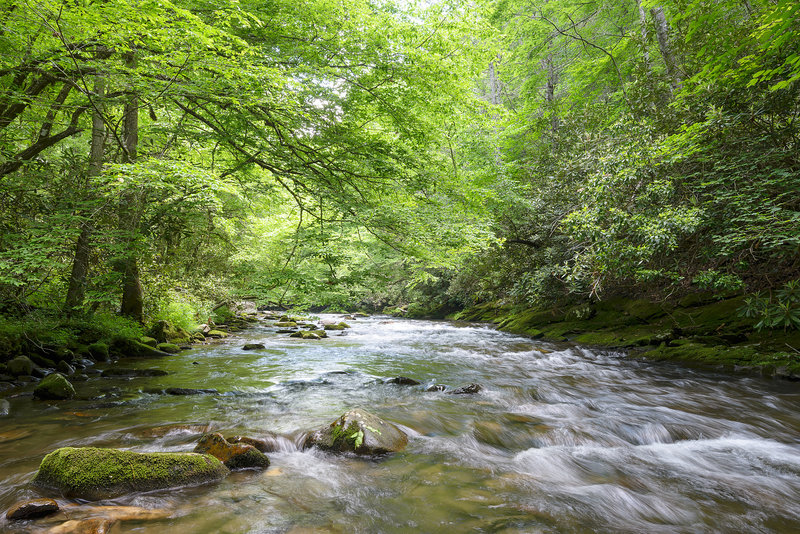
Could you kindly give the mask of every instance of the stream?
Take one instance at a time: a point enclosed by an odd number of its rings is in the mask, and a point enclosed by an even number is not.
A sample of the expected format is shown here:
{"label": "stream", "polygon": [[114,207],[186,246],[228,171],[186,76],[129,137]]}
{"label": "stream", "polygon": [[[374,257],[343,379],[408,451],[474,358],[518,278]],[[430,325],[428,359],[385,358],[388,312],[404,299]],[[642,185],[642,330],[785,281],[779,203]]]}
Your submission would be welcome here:
{"label": "stream", "polygon": [[[800,388],[794,383],[725,375],[633,360],[618,354],[540,342],[500,332],[484,325],[397,319],[379,316],[347,322],[354,328],[322,340],[291,339],[268,324],[257,325],[218,344],[200,346],[163,359],[118,361],[117,366],[164,369],[167,377],[97,378],[75,384],[80,399],[57,402],[34,401],[30,396],[9,397],[9,415],[0,416],[0,512],[21,500],[41,496],[29,485],[44,455],[62,446],[112,447],[138,451],[191,451],[203,430],[261,437],[278,432],[280,451],[268,454],[272,465],[266,471],[238,470],[218,484],[137,494],[95,504],[134,506],[165,511],[162,518],[118,522],[111,532],[172,533],[571,533],[800,532]],[[303,432],[325,425],[355,406],[364,408],[402,427],[411,437],[406,451],[375,460],[296,448]],[[46,520],[11,523],[2,518],[0,532],[44,532],[58,523]],[[424,391],[434,382],[453,388],[475,382],[484,387],[477,395],[455,395]],[[213,388],[219,393],[182,396],[153,393],[169,387]],[[408,376],[423,382],[417,386],[386,385],[385,378]],[[243,351],[244,343],[264,343],[266,350]],[[86,504],[58,498],[60,504],[86,509]]]}

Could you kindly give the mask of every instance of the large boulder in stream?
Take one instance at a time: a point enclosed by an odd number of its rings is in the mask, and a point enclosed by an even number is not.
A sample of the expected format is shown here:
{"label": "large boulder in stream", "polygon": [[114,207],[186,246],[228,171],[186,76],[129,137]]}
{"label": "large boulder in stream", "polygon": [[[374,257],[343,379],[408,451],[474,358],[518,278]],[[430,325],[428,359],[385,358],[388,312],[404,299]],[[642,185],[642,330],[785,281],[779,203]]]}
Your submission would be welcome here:
{"label": "large boulder in stream", "polygon": [[186,453],[139,453],[114,449],[85,447],[81,448],[64,447],[45,456],[33,481],[34,485],[59,492],[66,497],[90,500],[98,500],[116,497],[134,492],[150,491],[165,488],[203,484],[220,480],[229,473],[229,469],[215,457],[206,454]]}
{"label": "large boulder in stream", "polygon": [[360,409],[354,409],[346,413],[329,425],[308,435],[304,443],[304,448],[317,447],[324,450],[339,452],[351,452],[362,455],[376,455],[402,451],[408,443],[408,436],[396,426],[379,418],[375,415]]}
{"label": "large boulder in stream", "polygon": [[47,400],[57,400],[70,399],[75,396],[75,390],[71,383],[62,375],[58,373],[52,373],[44,378],[36,387],[33,393],[35,398]]}

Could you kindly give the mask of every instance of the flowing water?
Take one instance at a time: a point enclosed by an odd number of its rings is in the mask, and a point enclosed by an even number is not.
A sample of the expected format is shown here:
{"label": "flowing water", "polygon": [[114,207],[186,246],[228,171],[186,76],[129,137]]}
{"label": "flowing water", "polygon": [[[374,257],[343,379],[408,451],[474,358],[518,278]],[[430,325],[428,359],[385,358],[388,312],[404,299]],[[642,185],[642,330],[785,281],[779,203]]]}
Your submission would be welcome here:
{"label": "flowing water", "polygon": [[[28,484],[45,454],[61,446],[100,446],[142,451],[190,451],[204,429],[257,437],[279,432],[280,451],[269,454],[272,464],[267,471],[240,471],[213,485],[132,495],[94,505],[131,505],[160,511],[164,518],[117,523],[112,532],[163,533],[291,533],[628,532],[633,533],[800,532],[800,395],[796,384],[714,374],[649,363],[575,347],[555,346],[499,332],[485,326],[374,317],[351,322],[353,329],[320,341],[291,339],[267,325],[256,326],[234,338],[162,359],[125,362],[126,367],[166,369],[168,376],[126,379],[97,378],[76,384],[81,400],[47,403],[23,396],[9,398],[9,415],[0,417],[0,511],[20,500],[39,496]],[[406,451],[375,460],[298,449],[294,444],[303,432],[326,424],[353,407],[362,407],[400,426],[412,436]],[[12,524],[0,519],[0,531],[45,531],[65,518]],[[424,391],[435,382],[454,387],[475,382],[485,388],[474,396]],[[219,394],[176,396],[145,392],[169,387],[214,388]],[[384,379],[403,375],[421,380],[421,386],[386,385]],[[87,513],[88,504],[59,499],[63,506]],[[245,342],[262,342],[265,350],[243,351]]]}

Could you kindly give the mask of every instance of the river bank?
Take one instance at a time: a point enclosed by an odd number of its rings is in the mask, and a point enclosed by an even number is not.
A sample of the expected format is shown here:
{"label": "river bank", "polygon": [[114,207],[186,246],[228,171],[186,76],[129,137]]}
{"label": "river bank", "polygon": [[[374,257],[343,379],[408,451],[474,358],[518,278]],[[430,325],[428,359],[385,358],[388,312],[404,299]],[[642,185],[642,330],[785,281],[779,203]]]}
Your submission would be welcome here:
{"label": "river bank", "polygon": [[800,331],[754,330],[753,320],[738,315],[744,303],[743,296],[721,297],[710,294],[693,294],[674,303],[660,303],[620,298],[561,309],[520,308],[493,302],[479,305],[454,314],[450,318],[458,320],[490,322],[503,331],[555,342],[568,341],[580,345],[625,351],[629,356],[648,360],[678,362],[687,366],[790,380],[800,380]]}

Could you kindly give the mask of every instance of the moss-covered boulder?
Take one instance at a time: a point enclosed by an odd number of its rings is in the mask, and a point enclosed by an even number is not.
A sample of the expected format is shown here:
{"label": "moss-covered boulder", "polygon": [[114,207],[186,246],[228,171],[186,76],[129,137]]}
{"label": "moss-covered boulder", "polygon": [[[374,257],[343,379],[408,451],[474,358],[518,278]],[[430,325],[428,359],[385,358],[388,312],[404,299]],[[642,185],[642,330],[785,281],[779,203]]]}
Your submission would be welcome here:
{"label": "moss-covered boulder", "polygon": [[138,340],[142,343],[149,346],[153,347],[157,347],[158,343],[158,341],[154,338],[147,336],[143,336]]}
{"label": "moss-covered boulder", "polygon": [[195,485],[217,481],[225,477],[229,471],[221,461],[211,455],[191,453],[140,453],[111,449],[86,447],[82,448],[65,447],[48,454],[42,461],[33,482],[35,486],[59,492],[66,497],[93,500],[107,499],[135,492],[148,491],[172,487]]}
{"label": "moss-covered boulder", "polygon": [[180,352],[181,348],[177,345],[172,343],[160,343],[155,347],[159,350],[167,353],[174,354]]}
{"label": "moss-covered boulder", "polygon": [[396,426],[379,418],[375,415],[360,409],[356,409],[347,412],[331,424],[308,435],[303,443],[306,448],[313,447],[336,452],[351,452],[363,455],[375,455],[402,451],[408,443],[408,436]]}
{"label": "moss-covered boulder", "polygon": [[167,353],[133,339],[119,338],[113,342],[112,349],[116,355],[123,357],[162,357],[170,355]]}
{"label": "moss-covered boulder", "polygon": [[229,334],[221,330],[216,329],[212,329],[204,336],[207,338],[222,339],[227,338]]}
{"label": "moss-covered boulder", "polygon": [[73,386],[64,376],[59,373],[52,373],[44,378],[36,387],[33,393],[36,398],[48,400],[57,400],[70,399],[75,396],[75,391]]}
{"label": "moss-covered boulder", "polygon": [[34,365],[32,361],[26,356],[19,356],[7,362],[7,372],[13,376],[24,376],[31,375]]}
{"label": "moss-covered boulder", "polygon": [[200,440],[194,450],[197,453],[209,454],[220,460],[230,469],[253,468],[266,468],[270,466],[269,458],[251,444],[243,443],[230,443],[219,433],[205,434]]}
{"label": "moss-covered boulder", "polygon": [[191,334],[181,327],[175,326],[164,320],[159,320],[152,326],[148,332],[149,336],[157,340],[158,343],[173,343],[178,344],[191,342]]}
{"label": "moss-covered boulder", "polygon": [[290,334],[290,337],[297,338],[305,339],[318,340],[324,337],[327,337],[327,333],[323,336],[318,333],[322,331],[297,331]]}
{"label": "moss-covered boulder", "polygon": [[273,326],[280,328],[292,328],[297,327],[297,323],[294,321],[278,321],[273,324]]}
{"label": "moss-covered boulder", "polygon": [[91,358],[97,361],[109,361],[109,346],[106,344],[101,342],[97,342],[88,346],[87,350]]}

